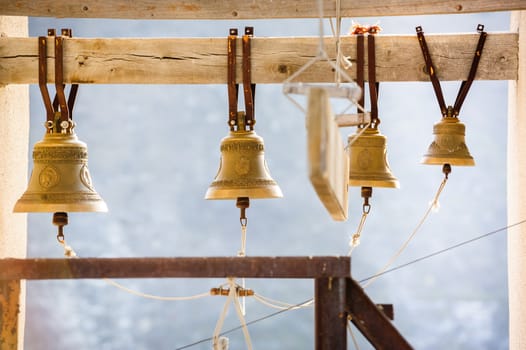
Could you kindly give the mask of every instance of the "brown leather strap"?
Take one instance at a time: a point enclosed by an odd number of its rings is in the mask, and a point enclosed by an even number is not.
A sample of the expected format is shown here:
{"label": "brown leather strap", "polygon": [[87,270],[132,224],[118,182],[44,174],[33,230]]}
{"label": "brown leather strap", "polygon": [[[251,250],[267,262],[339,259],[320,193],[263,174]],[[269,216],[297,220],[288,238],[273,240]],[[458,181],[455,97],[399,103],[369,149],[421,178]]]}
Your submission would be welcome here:
{"label": "brown leather strap", "polygon": [[68,121],[69,117],[69,111],[65,95],[63,79],[63,39],[60,35],[55,38],[55,82],[56,92],[59,104],[61,117],[61,122]]}
{"label": "brown leather strap", "polygon": [[45,107],[46,111],[46,119],[49,123],[54,121],[54,111],[47,86],[47,38],[43,36],[38,37],[39,59],[39,86]]}
{"label": "brown leather strap", "polygon": [[[356,84],[360,87],[362,92],[358,104],[364,109],[365,98],[365,94],[364,71],[364,62],[365,58],[364,47],[364,38],[363,34],[357,34],[357,77]],[[358,108],[358,113],[362,112]]]}
{"label": "brown leather strap", "polygon": [[[72,84],[69,93],[67,103],[68,107],[69,117],[71,119],[73,119],[73,109],[77,94],[79,85],[77,84]],[[64,29],[64,27],[61,31],[62,36],[71,38],[72,36],[72,31],[70,28]]]}
{"label": "brown leather strap", "polygon": [[376,74],[375,51],[375,41],[374,34],[370,34],[368,37],[368,81],[370,97],[371,111],[371,127],[376,128],[380,124],[380,120],[378,117],[378,94],[379,84],[376,80]]}
{"label": "brown leather strap", "polygon": [[245,27],[245,34],[242,39],[243,47],[243,59],[242,63],[243,67],[243,86],[246,115],[245,119],[246,123],[250,130],[253,130],[255,122],[255,85],[251,81],[251,39],[254,32],[253,27]]}
{"label": "brown leather strap", "polygon": [[436,71],[432,61],[424,35],[421,25],[416,28],[417,35],[419,42],[423,55],[426,66],[437,100],[439,104],[440,109],[443,116],[447,116],[447,109],[440,84],[440,83],[436,75]]}
{"label": "brown leather strap", "polygon": [[468,79],[462,82],[454,105],[450,110],[449,115],[440,86],[440,82],[436,76],[436,71],[432,63],[432,62],[421,26],[416,27],[416,30],[420,45],[432,84],[440,106],[441,112],[444,117],[456,117],[459,113],[463,103],[474,80],[480,59],[487,35],[484,31],[484,25],[479,24],[476,29],[480,34],[479,39],[468,77]]}
{"label": "brown leather strap", "polygon": [[461,86],[454,105],[453,110],[455,116],[458,116],[459,113],[466,96],[474,80],[480,59],[485,42],[487,34],[484,30],[484,26],[480,24],[477,26],[477,30],[480,34],[479,39],[470,70],[467,80],[462,82]]}
{"label": "brown leather strap", "polygon": [[227,44],[228,63],[227,74],[228,93],[229,113],[229,118],[228,123],[232,132],[237,124],[238,93],[239,86],[236,82],[236,47],[238,32],[237,28],[230,28],[229,33]]}

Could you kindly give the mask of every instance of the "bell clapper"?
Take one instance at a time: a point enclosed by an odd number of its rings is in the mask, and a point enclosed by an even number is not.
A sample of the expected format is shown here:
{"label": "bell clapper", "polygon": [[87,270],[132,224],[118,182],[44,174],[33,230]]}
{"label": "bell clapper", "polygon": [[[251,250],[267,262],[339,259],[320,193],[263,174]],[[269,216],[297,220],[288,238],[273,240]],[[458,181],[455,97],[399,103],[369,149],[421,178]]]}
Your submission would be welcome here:
{"label": "bell clapper", "polygon": [[364,225],[371,208],[371,205],[369,204],[369,200],[372,196],[372,187],[361,187],[361,195],[364,199],[363,208],[361,219],[357,230],[355,234],[353,234],[351,240],[349,244],[350,248],[348,255],[351,255],[354,248],[360,244],[360,240],[361,234],[363,230]]}
{"label": "bell clapper", "polygon": [[68,223],[68,214],[65,212],[55,212],[53,215],[53,221],[52,221],[54,225],[58,226],[57,241],[63,246],[64,250],[64,255],[67,257],[75,257],[77,256],[74,250],[66,243],[64,235],[64,228]]}

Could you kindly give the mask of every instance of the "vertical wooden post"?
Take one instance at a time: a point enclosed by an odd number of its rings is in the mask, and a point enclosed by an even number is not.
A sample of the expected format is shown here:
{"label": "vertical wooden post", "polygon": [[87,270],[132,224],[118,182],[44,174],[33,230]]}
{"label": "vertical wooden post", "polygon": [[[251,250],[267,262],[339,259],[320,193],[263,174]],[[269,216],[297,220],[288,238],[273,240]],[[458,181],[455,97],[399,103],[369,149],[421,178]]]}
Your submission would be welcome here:
{"label": "vertical wooden post", "polygon": [[[0,87],[0,144],[1,148],[0,157],[0,257],[26,257],[27,218],[25,214],[13,214],[14,203],[27,186],[29,118],[29,90],[27,85],[6,85]],[[0,350],[23,349],[24,306],[25,294],[24,284],[19,281],[1,281],[0,286]],[[28,17],[14,17],[0,16],[0,36],[28,36]]]}
{"label": "vertical wooden post", "polygon": [[[517,11],[512,13],[511,20],[511,30],[519,32],[518,76],[516,81],[509,81],[508,117],[507,184],[508,224],[513,224],[526,219],[526,202],[523,197],[526,192],[526,11]],[[508,268],[509,312],[509,348],[513,350],[526,349],[526,226],[525,224],[508,229]]]}
{"label": "vertical wooden post", "polygon": [[346,300],[346,284],[344,278],[319,278],[315,280],[315,350],[347,350],[347,314],[345,310]]}

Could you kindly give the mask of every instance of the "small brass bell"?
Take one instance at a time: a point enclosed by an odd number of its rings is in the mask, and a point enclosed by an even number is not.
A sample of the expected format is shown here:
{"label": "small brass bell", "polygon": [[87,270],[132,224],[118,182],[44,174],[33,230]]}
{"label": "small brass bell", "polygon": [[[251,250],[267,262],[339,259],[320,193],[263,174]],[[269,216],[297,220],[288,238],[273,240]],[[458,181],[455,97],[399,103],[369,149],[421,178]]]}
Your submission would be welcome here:
{"label": "small brass bell", "polygon": [[42,140],[35,144],[32,155],[34,164],[33,169],[27,190],[16,203],[13,212],[104,212],[108,210],[106,204],[94,189],[87,165],[87,149],[86,144],[78,140],[77,136],[71,129],[66,132],[47,132]]}
{"label": "small brass bell", "polygon": [[349,175],[349,186],[375,187],[398,188],[399,183],[392,173],[387,160],[386,137],[379,132],[377,128],[369,127],[362,132],[359,128],[357,133],[348,137],[350,166]]}
{"label": "small brass bell", "polygon": [[[254,130],[246,131],[243,125],[237,130],[231,130],[228,136],[222,139],[220,148],[221,154],[220,164],[218,172],[215,178],[206,192],[205,199],[236,199],[242,197],[247,197],[252,199],[273,198],[279,198],[283,197],[281,190],[271,176],[264,158],[264,146],[263,139],[256,134]],[[244,113],[239,111],[238,118],[240,121],[244,119]]]}
{"label": "small brass bell", "polygon": [[475,164],[473,157],[470,154],[467,146],[465,142],[465,125],[461,123],[457,117],[444,116],[441,120],[434,125],[433,129],[434,139],[429,147],[427,152],[423,157],[421,162],[424,164],[436,164],[440,165],[445,164],[464,166],[474,166]]}

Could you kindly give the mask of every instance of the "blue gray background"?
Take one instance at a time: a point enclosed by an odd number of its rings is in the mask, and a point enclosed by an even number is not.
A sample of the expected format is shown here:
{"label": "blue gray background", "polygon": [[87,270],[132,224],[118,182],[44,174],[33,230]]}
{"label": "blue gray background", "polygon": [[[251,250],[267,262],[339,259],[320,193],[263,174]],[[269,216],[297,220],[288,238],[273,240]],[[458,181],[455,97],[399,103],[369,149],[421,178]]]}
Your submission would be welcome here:
{"label": "blue gray background", "polygon": [[[238,211],[233,201],[206,201],[203,197],[219,166],[219,142],[226,134],[227,105],[226,85],[81,85],[75,109],[78,137],[89,146],[89,165],[94,184],[111,209],[107,214],[85,213],[71,214],[65,237],[81,257],[195,256],[235,256],[240,238]],[[505,231],[457,249],[382,276],[366,290],[375,302],[395,304],[395,325],[416,349],[508,349],[508,321]],[[28,281],[26,349],[175,349],[211,336],[225,299],[217,296],[183,303],[148,300],[127,294],[99,280],[74,280],[66,281]],[[265,139],[267,163],[285,198],[253,201],[247,213],[249,218],[247,254],[254,256],[297,255],[345,255],[361,214],[359,187],[350,190],[350,220],[345,223],[333,222],[315,195],[306,171],[306,137],[304,115],[281,94],[281,85],[258,85],[256,99],[257,133]],[[388,137],[388,156],[391,167],[401,184],[401,189],[375,189],[370,214],[359,246],[353,254],[352,274],[358,281],[375,273],[407,238],[424,213],[442,179],[441,168],[418,163],[432,139],[432,125],[441,118],[430,83],[382,83],[379,104],[382,133]],[[401,264],[506,225],[506,165],[507,81],[475,81],[460,115],[467,128],[467,142],[477,167],[454,168],[440,201],[440,211],[433,213],[395,265]],[[318,20],[188,21],[76,20],[31,18],[30,36],[44,35],[47,28],[72,28],[75,37],[225,37],[230,27],[254,26],[256,36],[318,35]],[[414,34],[414,27],[422,24],[426,33],[474,32],[478,23],[484,24],[488,32],[509,31],[509,13],[353,19],[363,24],[380,23],[384,34]],[[255,349],[313,349],[313,308],[284,313],[249,326]],[[224,282],[220,280],[131,279],[119,281],[131,288],[156,295],[181,296],[201,293]],[[62,257],[50,214],[29,214],[29,253],[30,257]],[[261,295],[296,304],[313,296],[313,283],[309,280],[250,280],[246,284]],[[36,85],[31,87],[31,146],[43,136],[44,108]],[[275,311],[248,298],[247,320],[257,319]],[[460,82],[442,83],[447,102],[453,104]],[[229,333],[231,348],[244,348],[242,332]],[[239,325],[233,309],[226,319],[224,330]],[[192,349],[211,349],[211,342],[203,342]],[[355,331],[363,350],[371,348]],[[353,128],[342,129],[343,137],[354,132]],[[342,21],[345,32],[351,25],[350,19]]]}

